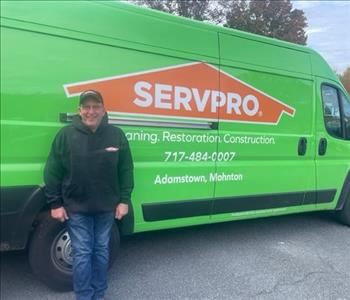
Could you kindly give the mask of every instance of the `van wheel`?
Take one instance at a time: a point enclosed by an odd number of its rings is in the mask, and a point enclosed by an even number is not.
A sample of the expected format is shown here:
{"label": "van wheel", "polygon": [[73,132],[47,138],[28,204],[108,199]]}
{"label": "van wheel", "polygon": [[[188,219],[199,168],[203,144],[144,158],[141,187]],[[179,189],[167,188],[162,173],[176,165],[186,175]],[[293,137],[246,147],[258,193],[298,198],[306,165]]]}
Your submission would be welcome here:
{"label": "van wheel", "polygon": [[[49,217],[47,217],[38,225],[31,240],[29,247],[29,262],[33,271],[43,283],[52,289],[59,291],[69,291],[73,289],[72,280],[72,257],[71,242],[64,223],[59,222]],[[117,253],[120,243],[120,238],[117,226],[113,226],[110,244],[110,267],[111,267],[116,258]]]}
{"label": "van wheel", "polygon": [[346,225],[350,226],[350,194],[349,194],[347,199],[342,210],[341,211],[337,211],[336,214],[341,223],[345,224]]}

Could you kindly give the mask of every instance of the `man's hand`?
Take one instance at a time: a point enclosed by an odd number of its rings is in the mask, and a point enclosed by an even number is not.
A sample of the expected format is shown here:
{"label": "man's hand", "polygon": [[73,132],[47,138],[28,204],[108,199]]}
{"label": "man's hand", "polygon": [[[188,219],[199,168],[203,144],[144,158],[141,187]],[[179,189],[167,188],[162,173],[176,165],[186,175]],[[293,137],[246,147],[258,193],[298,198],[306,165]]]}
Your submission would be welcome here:
{"label": "man's hand", "polygon": [[52,209],[51,210],[51,217],[61,222],[63,222],[69,219],[66,211],[64,207],[58,207],[60,208]]}
{"label": "man's hand", "polygon": [[128,214],[128,205],[123,203],[121,203],[116,206],[115,214],[115,218],[119,220],[121,220],[124,216]]}

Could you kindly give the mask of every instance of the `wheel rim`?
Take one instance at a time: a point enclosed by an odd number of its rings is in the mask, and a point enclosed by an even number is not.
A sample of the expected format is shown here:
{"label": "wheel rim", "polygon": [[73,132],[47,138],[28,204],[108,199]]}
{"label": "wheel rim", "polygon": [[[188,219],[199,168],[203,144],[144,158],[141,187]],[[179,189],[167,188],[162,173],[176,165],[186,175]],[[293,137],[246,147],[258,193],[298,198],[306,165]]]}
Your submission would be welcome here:
{"label": "wheel rim", "polygon": [[71,242],[69,235],[66,229],[64,229],[59,232],[54,241],[51,248],[51,254],[52,260],[56,267],[61,271],[67,273],[71,273],[72,271],[72,262],[73,262]]}

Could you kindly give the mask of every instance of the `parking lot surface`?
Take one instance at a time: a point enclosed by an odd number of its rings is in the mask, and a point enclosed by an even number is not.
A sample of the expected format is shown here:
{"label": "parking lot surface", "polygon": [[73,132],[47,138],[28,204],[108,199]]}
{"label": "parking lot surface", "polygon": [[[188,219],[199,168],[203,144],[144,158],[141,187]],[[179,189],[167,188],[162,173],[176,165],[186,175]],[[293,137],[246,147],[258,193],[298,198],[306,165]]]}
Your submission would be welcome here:
{"label": "parking lot surface", "polygon": [[[337,300],[350,299],[350,228],[339,224],[327,213],[311,213],[306,214],[224,223],[145,233],[124,237],[119,255],[109,274],[109,288],[105,299],[150,299],[154,300],[179,299],[306,299],[314,299]],[[59,293],[46,288],[31,272],[25,251],[1,253],[1,299],[53,299],[57,300],[74,299],[73,293]]]}

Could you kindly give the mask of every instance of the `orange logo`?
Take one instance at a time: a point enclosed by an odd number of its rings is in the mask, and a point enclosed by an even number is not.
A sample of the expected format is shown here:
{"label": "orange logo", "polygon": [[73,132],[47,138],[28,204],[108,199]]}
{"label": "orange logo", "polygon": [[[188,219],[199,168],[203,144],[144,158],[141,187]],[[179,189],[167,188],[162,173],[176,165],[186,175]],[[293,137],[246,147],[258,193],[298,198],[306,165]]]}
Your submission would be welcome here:
{"label": "orange logo", "polygon": [[210,64],[197,62],[187,64],[112,77],[103,78],[64,85],[65,90],[68,97],[77,96],[83,91],[92,89],[98,91],[103,95],[106,111],[118,113],[122,115],[167,117],[183,119],[192,119],[212,121],[223,120],[229,122],[237,122],[277,124],[284,113],[294,117],[295,109],[274,98]]}

